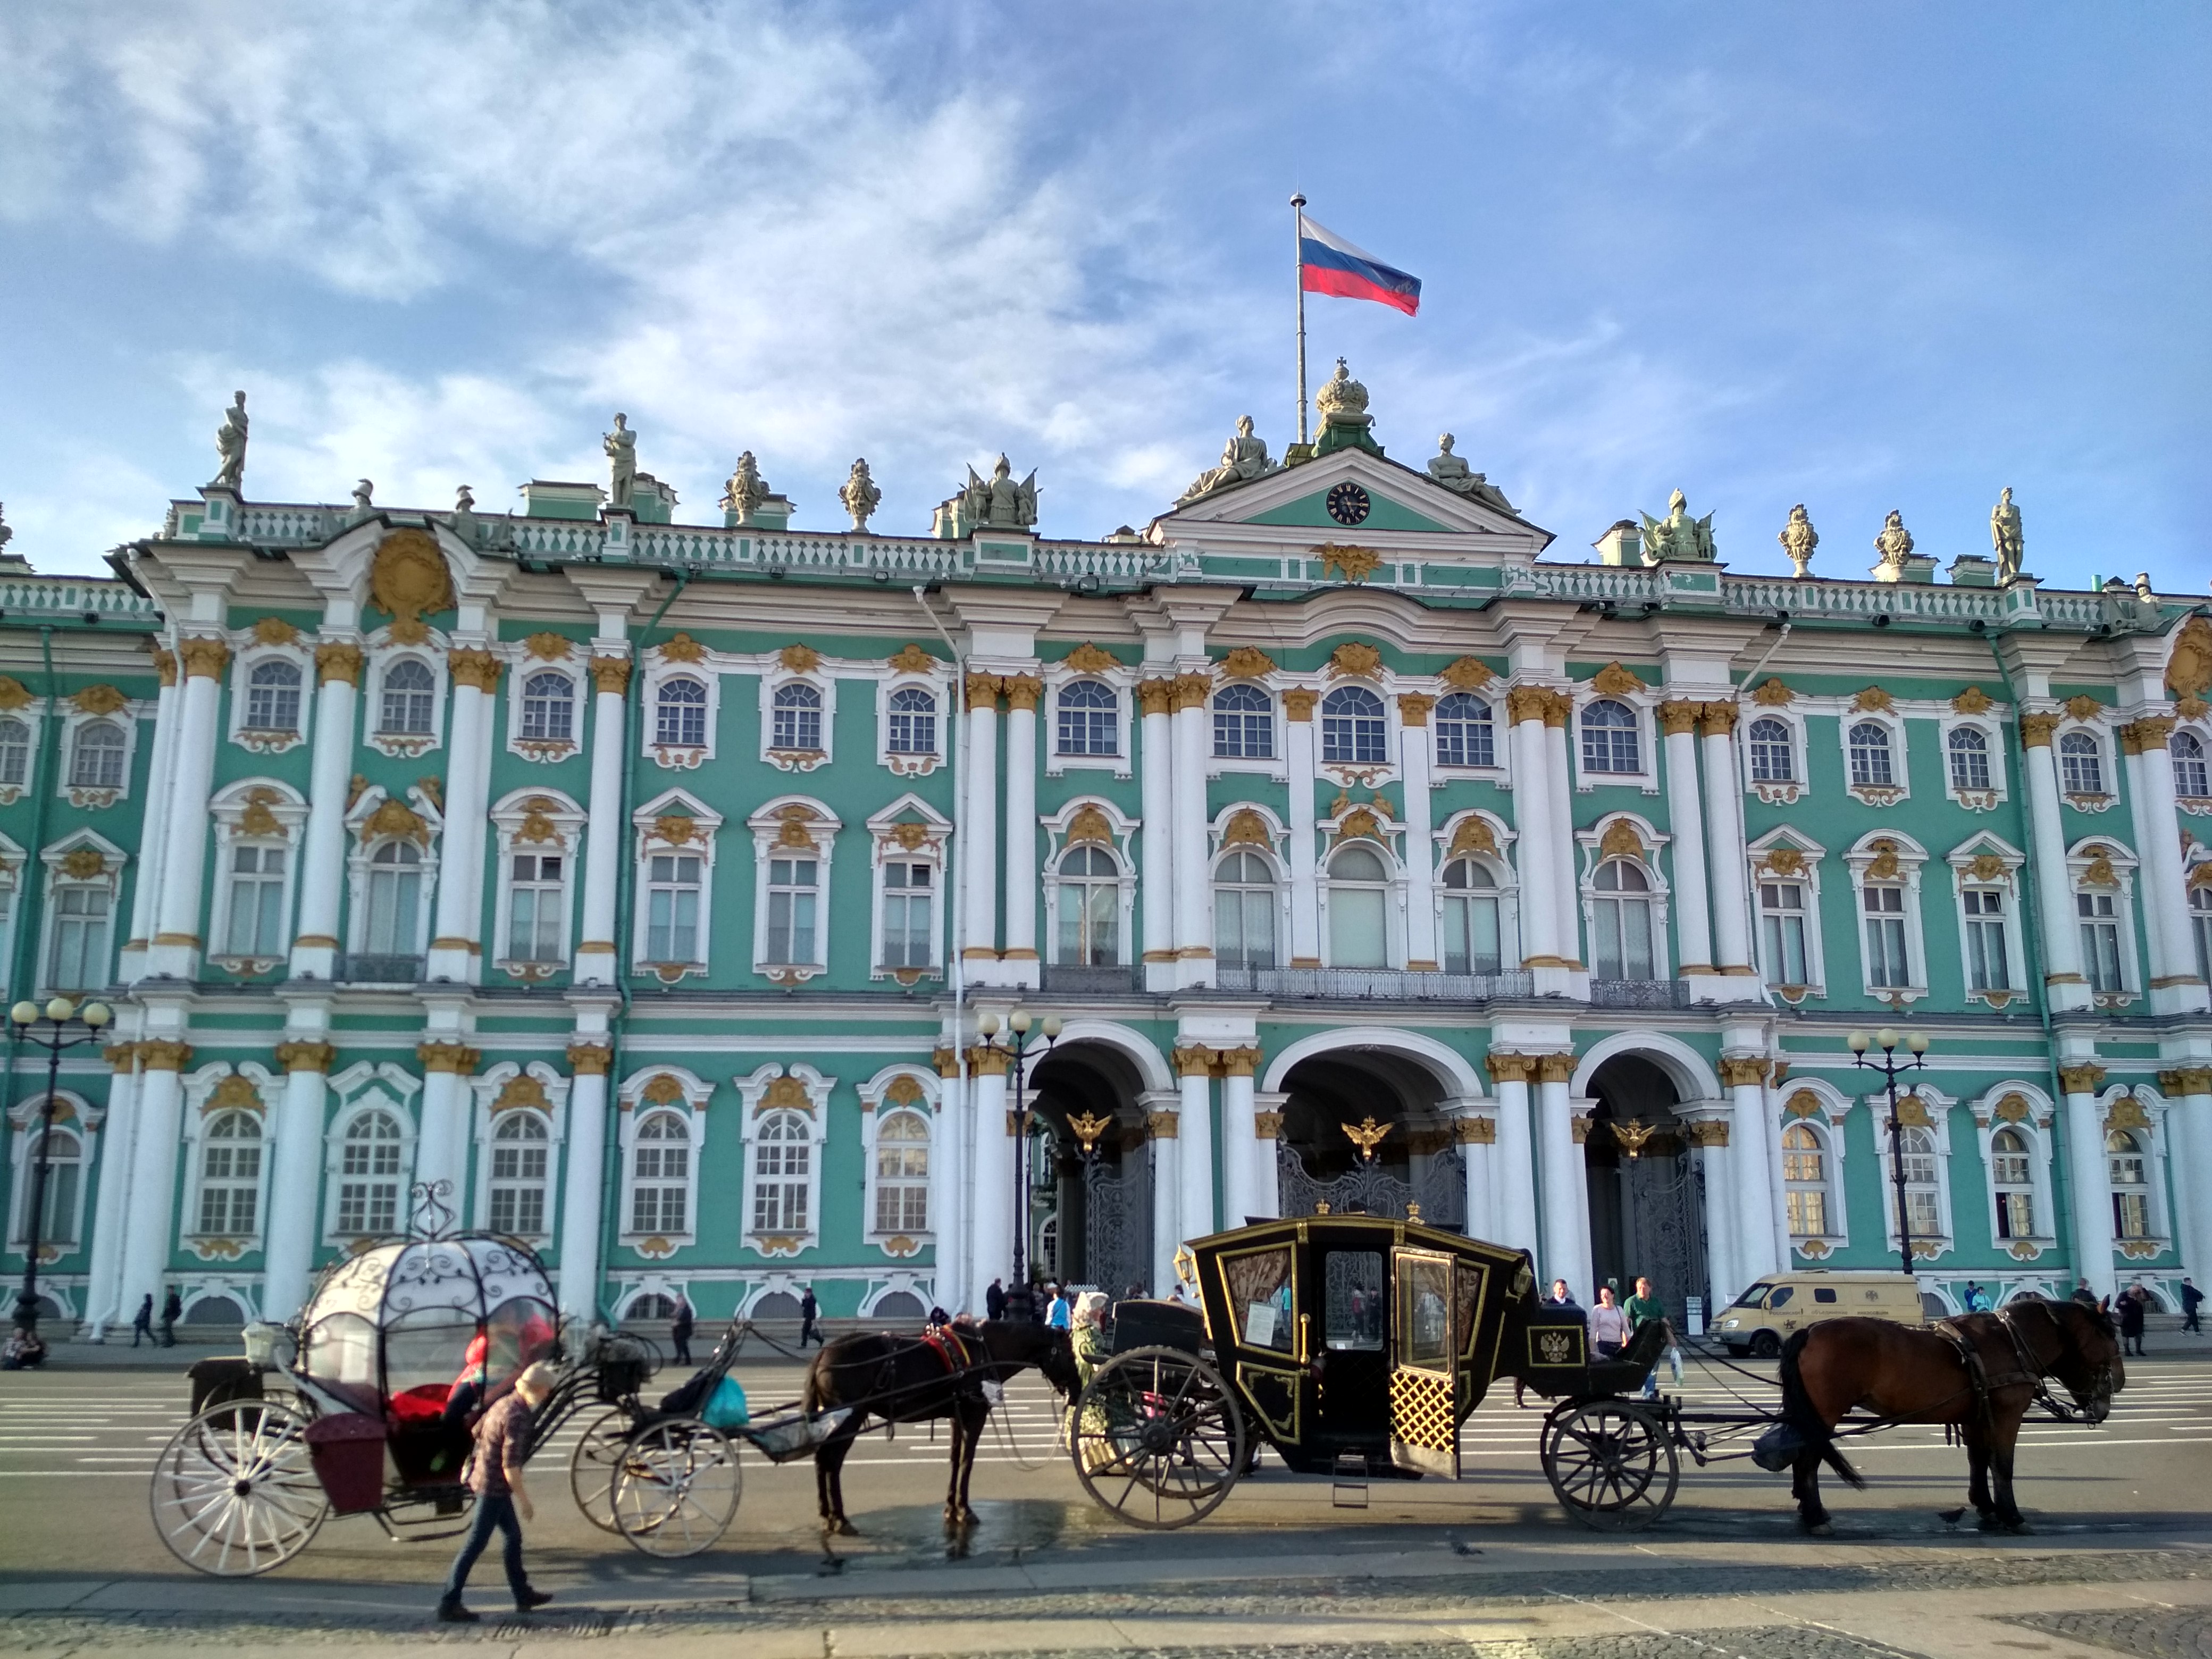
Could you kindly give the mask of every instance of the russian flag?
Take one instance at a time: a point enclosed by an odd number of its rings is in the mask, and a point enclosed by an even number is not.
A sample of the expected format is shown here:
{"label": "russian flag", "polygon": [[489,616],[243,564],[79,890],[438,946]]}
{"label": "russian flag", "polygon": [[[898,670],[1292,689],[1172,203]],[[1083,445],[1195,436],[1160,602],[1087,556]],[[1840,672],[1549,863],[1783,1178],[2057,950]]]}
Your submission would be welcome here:
{"label": "russian flag", "polygon": [[1413,315],[1418,313],[1421,287],[1420,279],[1382,263],[1370,254],[1301,215],[1299,244],[1302,287],[1304,291],[1379,302]]}

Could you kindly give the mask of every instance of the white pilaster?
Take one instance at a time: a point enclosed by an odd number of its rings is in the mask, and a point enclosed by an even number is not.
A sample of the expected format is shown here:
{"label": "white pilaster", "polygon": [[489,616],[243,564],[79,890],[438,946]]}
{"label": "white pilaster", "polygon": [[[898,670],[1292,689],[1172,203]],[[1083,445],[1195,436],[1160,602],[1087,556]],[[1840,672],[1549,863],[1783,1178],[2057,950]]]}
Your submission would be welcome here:
{"label": "white pilaster", "polygon": [[199,928],[209,830],[208,805],[216,750],[222,678],[229,659],[228,646],[218,637],[189,637],[180,641],[178,653],[184,672],[176,739],[177,758],[161,857],[162,871],[155,936],[146,960],[150,973],[186,981],[196,978],[202,946]]}
{"label": "white pilaster", "polygon": [[1158,1298],[1168,1297],[1177,1282],[1173,1264],[1175,1255],[1185,1239],[1182,1215],[1181,1093],[1163,1091],[1147,1092],[1139,1098],[1146,1114],[1151,1168],[1152,1222],[1152,1265],[1148,1292]]}
{"label": "white pilaster", "polygon": [[[270,1162],[261,1312],[264,1321],[289,1322],[303,1306],[311,1286],[322,1170],[328,1070],[334,1056],[327,1042],[295,1040],[279,1045],[277,1057],[285,1072],[284,1089],[273,1115],[274,1146],[268,1152]],[[291,1025],[304,1011],[313,1025],[326,1024],[327,1010],[305,1010],[295,1004]]]}
{"label": "white pilaster", "polygon": [[2143,914],[2152,925],[2152,1012],[2160,1015],[2206,1010],[2208,991],[2197,970],[2182,858],[2179,823],[2169,741],[2172,726],[2170,717],[2146,717],[2123,728],[2130,795],[2144,870],[2138,896]]}
{"label": "white pilaster", "polygon": [[1449,1105],[1456,1115],[1452,1118],[1455,1152],[1461,1161],[1465,1188],[1466,1232],[1471,1237],[1496,1242],[1502,1233],[1495,1139],[1496,1122],[1490,1103],[1474,1097]]}
{"label": "white pilaster", "polygon": [[590,1039],[574,1042],[567,1053],[572,1073],[562,1164],[563,1183],[561,1217],[559,1300],[563,1316],[587,1322],[598,1316],[609,1109],[611,1046],[594,1028]]}
{"label": "white pilaster", "polygon": [[1180,1209],[1182,1231],[1186,1239],[1206,1236],[1218,1230],[1215,1220],[1213,1135],[1211,1079],[1212,1050],[1200,1048],[1179,1052],[1180,1100],[1178,1109]]}
{"label": "white pilaster", "polygon": [[1005,680],[1009,705],[1006,725],[1005,885],[1005,961],[1009,964],[1006,983],[1035,989],[1042,982],[1036,919],[1039,890],[1036,785],[1038,758],[1037,704],[1042,694],[1042,680],[1035,675],[1020,675]]}
{"label": "white pilaster", "polygon": [[1703,1218],[1706,1236],[1706,1275],[1711,1303],[1708,1310],[1709,1328],[1714,1312],[1733,1300],[1751,1280],[1741,1265],[1741,1252],[1737,1241],[1735,1181],[1732,1162],[1736,1150],[1729,1142],[1733,1110],[1726,1102],[1699,1102],[1676,1108],[1698,1141],[1694,1157],[1703,1177]]}
{"label": "white pilaster", "polygon": [[1139,833],[1141,861],[1139,895],[1142,909],[1142,957],[1146,989],[1160,993],[1175,987],[1174,860],[1172,834],[1171,678],[1146,679],[1136,688],[1140,708],[1139,750],[1142,829]]}
{"label": "white pilaster", "polygon": [[1494,1164],[1497,1186],[1496,1231],[1492,1240],[1509,1248],[1528,1250],[1533,1261],[1541,1255],[1538,1221],[1536,1164],[1530,1108],[1530,1081],[1537,1064],[1533,1057],[1507,1054],[1492,1054],[1488,1064],[1496,1088]]}
{"label": "white pilaster", "polygon": [[183,1101],[179,1067],[190,1062],[191,1049],[179,1041],[162,1040],[143,1045],[134,1164],[131,1183],[130,1219],[124,1239],[120,1293],[117,1300],[120,1320],[131,1317],[143,1296],[152,1293],[157,1311],[164,1297],[165,1273],[174,1241],[174,1211]]}
{"label": "white pilaster", "polygon": [[[418,1045],[417,1056],[424,1070],[416,1149],[416,1181],[434,1187],[441,1180],[451,1182],[451,1190],[439,1200],[465,1214],[470,1132],[470,1092],[466,1082],[481,1056],[454,1036],[442,1035]],[[455,1011],[441,1009],[436,1029],[449,1032],[455,1024]]]}
{"label": "white pilaster", "polygon": [[1741,816],[1741,791],[1734,750],[1734,730],[1738,709],[1733,702],[1712,702],[1704,704],[1700,721],[1705,796],[1705,831],[1711,854],[1711,897],[1717,967],[1722,975],[1745,981],[1734,991],[1738,1000],[1757,996],[1747,907],[1747,876]]}
{"label": "white pilaster", "polygon": [[1291,967],[1320,968],[1316,795],[1317,779],[1316,736],[1312,714],[1318,693],[1304,688],[1292,688],[1284,693],[1287,790],[1287,855],[1290,866],[1291,909]]}
{"label": "white pilaster", "polygon": [[1431,769],[1432,756],[1428,720],[1436,699],[1423,694],[1404,694],[1396,698],[1400,716],[1399,744],[1404,791],[1407,967],[1414,970],[1437,970],[1438,967]]}
{"label": "white pilaster", "polygon": [[180,692],[177,684],[178,665],[173,653],[163,648],[155,654],[161,682],[151,742],[144,809],[141,820],[141,855],[134,883],[129,932],[118,961],[120,982],[131,983],[143,975],[150,939],[157,926],[162,860],[158,853],[166,844],[175,754],[175,728],[179,718]]}
{"label": "white pilaster", "polygon": [[2160,1084],[2168,1100],[2165,1122],[2169,1142],[2170,1187],[2176,1201],[2176,1231],[2184,1270],[2201,1289],[2212,1279],[2212,1068],[2194,1066],[2182,1071],[2161,1074]]}
{"label": "white pilaster", "polygon": [[315,653],[318,684],[310,761],[309,810],[303,836],[297,927],[289,970],[293,978],[334,979],[341,945],[341,905],[346,885],[344,863],[344,818],[353,748],[362,651],[352,640],[326,640]]}
{"label": "white pilaster", "polygon": [[[981,967],[997,961],[998,813],[998,676],[972,672],[967,678],[969,735],[967,747],[967,800],[958,834],[965,847],[963,879],[966,915],[963,960],[977,966],[967,973],[970,982],[994,982],[995,969]],[[990,1259],[979,1255],[979,1268]]]}
{"label": "white pilaster", "polygon": [[981,1311],[980,1289],[973,1281],[969,1257],[972,1243],[968,1221],[972,1158],[971,1121],[966,1086],[958,1073],[941,1068],[932,1163],[931,1220],[934,1243],[934,1288],[938,1303],[950,1311]]}
{"label": "white pilaster", "polygon": [[[1548,830],[1552,841],[1558,951],[1567,962],[1573,975],[1566,988],[1576,994],[1587,997],[1589,975],[1582,953],[1582,915],[1571,779],[1572,775],[1569,750],[1571,702],[1564,695],[1553,693],[1548,701],[1543,735],[1544,779],[1550,811]],[[1542,995],[1546,988],[1540,978],[1536,989]]]}
{"label": "white pilaster", "polygon": [[1279,1162],[1282,1115],[1288,1099],[1287,1092],[1255,1091],[1251,1096],[1255,1124],[1251,1164],[1251,1207],[1242,1214],[1231,1213],[1231,1224],[1241,1224],[1245,1214],[1263,1218],[1279,1218],[1282,1214]]}
{"label": "white pilaster", "polygon": [[1561,951],[1559,906],[1549,897],[1563,884],[1571,889],[1571,865],[1564,877],[1559,860],[1559,839],[1555,834],[1544,720],[1553,693],[1540,686],[1514,687],[1507,697],[1514,756],[1514,810],[1518,830],[1519,885],[1523,899],[1520,908],[1523,967],[1534,974],[1538,994],[1559,994],[1569,989],[1571,965]]}
{"label": "white pilaster", "polygon": [[2106,1075],[2100,1066],[2083,1064],[2060,1066],[2059,1074],[2064,1092],[2062,1111],[2069,1182],[2070,1234],[2075,1273],[2100,1297],[2110,1297],[2118,1287],[2114,1267],[2111,1188],[2102,1119],[2094,1094]]}
{"label": "white pilaster", "polygon": [[1717,965],[1712,951],[1706,843],[1697,762],[1697,702],[1671,702],[1660,705],[1670,830],[1673,836],[1672,903],[1679,953],[1677,972],[1686,978],[1711,976]]}
{"label": "white pilaster", "polygon": [[125,1042],[110,1048],[107,1055],[115,1069],[109,1087],[106,1112],[101,1128],[99,1178],[94,1197],[93,1231],[83,1317],[91,1341],[102,1341],[108,1325],[127,1322],[129,1310],[118,1311],[124,1243],[127,1231],[130,1188],[141,1075],[136,1063],[136,1045]]}
{"label": "white pilaster", "polygon": [[1249,1060],[1240,1061],[1233,1052],[1222,1086],[1220,1151],[1222,1200],[1219,1224],[1224,1229],[1243,1226],[1247,1218],[1274,1214],[1273,1210],[1258,1208],[1261,1154],[1272,1159],[1275,1142],[1257,1138],[1255,1079]]}
{"label": "white pilaster", "polygon": [[483,649],[457,648],[449,653],[453,687],[448,772],[444,791],[444,828],[435,909],[435,926],[426,968],[426,978],[473,984],[480,976],[483,872],[490,763],[491,694],[495,690],[501,665],[499,659]]}
{"label": "white pilaster", "polygon": [[972,1211],[971,1298],[980,1305],[983,1290],[994,1278],[1000,1279],[1009,1293],[1015,1288],[1012,1271],[1015,1212],[1013,1143],[1007,1121],[1007,1083],[1003,1058],[979,1050],[978,1058],[995,1069],[971,1073],[970,1087],[975,1100],[970,1124],[974,1139]]}
{"label": "white pilaster", "polygon": [[1788,1260],[1775,1249],[1779,1224],[1774,1196],[1780,1185],[1778,1138],[1771,1131],[1765,1081],[1770,1064],[1760,1057],[1723,1058],[1719,1069],[1730,1103],[1729,1158],[1734,1181],[1736,1221],[1732,1231],[1738,1269],[1747,1281],[1760,1273],[1783,1270]]}
{"label": "white pilaster", "polygon": [[2026,779],[2033,839],[2033,860],[2049,1007],[2055,1012],[2084,1009],[2091,1006],[2091,991],[2082,969],[2078,921],[2065,854],[2068,845],[2063,827],[2057,777],[2051,745],[2057,714],[2023,711],[2021,720]]}
{"label": "white pilaster", "polygon": [[[1206,781],[1207,702],[1212,688],[1211,674],[1186,665],[1173,684],[1171,721],[1175,929],[1177,986],[1206,986],[1213,983],[1213,951],[1210,919],[1210,890],[1206,865],[1209,823]],[[1193,1160],[1191,1148],[1182,1154],[1186,1169]]]}
{"label": "white pilaster", "polygon": [[626,744],[626,696],[634,669],[623,641],[594,639],[590,669],[594,687],[590,779],[580,927],[572,975],[576,985],[615,985],[619,970],[621,943],[616,939],[620,866],[629,841],[622,819],[621,799]]}

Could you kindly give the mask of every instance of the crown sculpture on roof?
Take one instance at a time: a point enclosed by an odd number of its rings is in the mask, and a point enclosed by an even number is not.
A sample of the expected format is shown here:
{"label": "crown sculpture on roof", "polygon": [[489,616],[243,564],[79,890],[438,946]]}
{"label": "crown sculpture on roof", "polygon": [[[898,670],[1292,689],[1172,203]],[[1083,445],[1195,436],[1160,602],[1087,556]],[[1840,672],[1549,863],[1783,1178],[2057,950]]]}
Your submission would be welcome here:
{"label": "crown sculpture on roof", "polygon": [[1001,453],[988,479],[981,478],[970,465],[965,485],[937,508],[935,532],[940,538],[959,539],[979,529],[1033,529],[1039,516],[1035,470],[1019,482],[1013,479],[1009,459]]}
{"label": "crown sculpture on roof", "polygon": [[1694,520],[1688,514],[1685,493],[1678,488],[1670,495],[1667,519],[1655,521],[1649,514],[1640,514],[1644,531],[1644,559],[1647,565],[1671,560],[1716,561],[1717,556],[1712,529],[1712,513]]}
{"label": "crown sculpture on roof", "polygon": [[1238,418],[1235,431],[1224,447],[1219,465],[1200,474],[1176,500],[1179,507],[1215,491],[1281,471],[1282,467],[1270,460],[1266,442],[1255,437],[1253,416],[1246,415]]}
{"label": "crown sculpture on roof", "polygon": [[1384,453],[1371,434],[1372,416],[1368,413],[1369,392],[1364,385],[1351,377],[1346,359],[1339,357],[1334,374],[1315,395],[1315,407],[1322,417],[1322,428],[1313,447],[1316,456],[1348,447],[1359,447],[1378,455]]}

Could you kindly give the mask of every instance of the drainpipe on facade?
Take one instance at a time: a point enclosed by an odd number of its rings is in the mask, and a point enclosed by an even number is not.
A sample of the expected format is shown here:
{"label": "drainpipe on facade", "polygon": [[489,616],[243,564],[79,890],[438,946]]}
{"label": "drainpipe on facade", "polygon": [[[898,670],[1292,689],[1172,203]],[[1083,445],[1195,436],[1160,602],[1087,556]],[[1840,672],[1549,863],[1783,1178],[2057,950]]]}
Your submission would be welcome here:
{"label": "drainpipe on facade", "polygon": [[[964,859],[961,854],[961,812],[967,798],[967,751],[963,739],[965,689],[965,656],[928,602],[926,586],[916,584],[912,590],[916,601],[952,653],[953,687],[948,707],[950,757],[955,793],[946,850],[952,874],[950,900],[953,919],[949,946],[954,1019],[952,1042],[962,1111],[966,1112],[969,1097],[967,1048],[963,1041],[965,937]],[[945,1247],[941,1241],[937,1251],[939,1268],[942,1268]],[[961,1180],[963,1172],[955,1169],[951,1179]],[[970,1286],[961,1285],[963,1303]],[[972,1150],[966,1162],[973,1167]]]}

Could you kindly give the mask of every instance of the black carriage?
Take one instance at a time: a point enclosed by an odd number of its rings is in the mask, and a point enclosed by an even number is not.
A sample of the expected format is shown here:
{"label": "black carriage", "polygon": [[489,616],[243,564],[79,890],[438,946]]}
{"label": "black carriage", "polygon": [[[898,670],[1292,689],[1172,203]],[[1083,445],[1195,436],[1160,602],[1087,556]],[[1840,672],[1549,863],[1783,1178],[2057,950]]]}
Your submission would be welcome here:
{"label": "black carriage", "polygon": [[1592,1361],[1583,1316],[1541,1309],[1527,1254],[1390,1217],[1321,1214],[1255,1224],[1194,1242],[1182,1259],[1198,1304],[1128,1301],[1115,1307],[1109,1356],[1098,1364],[1074,1409],[1070,1443],[1077,1474],[1096,1501],[1130,1525],[1173,1528],[1200,1520],[1226,1498],[1262,1440],[1294,1471],[1348,1479],[1459,1475],[1458,1430],[1498,1378],[1512,1377],[1559,1402],[1544,1421],[1540,1442],[1545,1473],[1567,1512],[1592,1527],[1628,1528],[1649,1523],[1671,1503],[1677,1475],[1676,1434],[1664,1412],[1635,1399],[1664,1346],[1664,1327],[1651,1325],[1620,1359]]}

